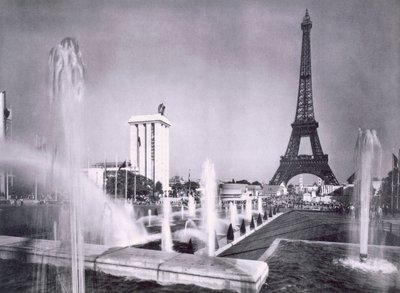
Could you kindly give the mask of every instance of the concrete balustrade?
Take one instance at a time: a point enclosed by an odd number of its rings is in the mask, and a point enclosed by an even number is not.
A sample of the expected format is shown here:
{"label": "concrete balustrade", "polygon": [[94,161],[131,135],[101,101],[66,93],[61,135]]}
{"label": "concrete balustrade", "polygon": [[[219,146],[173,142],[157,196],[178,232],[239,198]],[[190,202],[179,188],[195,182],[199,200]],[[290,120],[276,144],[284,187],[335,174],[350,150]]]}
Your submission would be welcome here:
{"label": "concrete balustrade", "polygon": [[[90,244],[84,244],[85,268],[117,276],[124,276],[155,281],[162,284],[189,284],[216,289],[230,289],[239,292],[258,292],[266,280],[269,271],[267,263],[258,261],[226,258],[211,257],[200,255],[183,254],[174,252],[170,253],[129,247],[114,247]],[[29,263],[47,264],[57,266],[68,266],[70,257],[68,253],[68,246],[58,241],[44,240],[5,236],[0,236],[0,259],[15,259]]]}

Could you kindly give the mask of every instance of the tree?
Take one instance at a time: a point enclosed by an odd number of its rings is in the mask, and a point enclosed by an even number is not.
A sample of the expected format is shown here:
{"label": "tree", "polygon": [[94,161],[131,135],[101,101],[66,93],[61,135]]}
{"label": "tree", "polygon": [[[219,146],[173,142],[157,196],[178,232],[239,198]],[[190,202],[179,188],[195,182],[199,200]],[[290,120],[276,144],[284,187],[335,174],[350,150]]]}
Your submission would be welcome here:
{"label": "tree", "polygon": [[161,182],[159,181],[157,181],[155,185],[155,191],[162,194],[163,192],[163,187]]}
{"label": "tree", "polygon": [[183,190],[184,186],[184,185],[179,182],[176,183],[171,186],[173,193],[174,196],[176,196]]}
{"label": "tree", "polygon": [[198,182],[192,181],[187,181],[189,182],[185,182],[184,185],[185,189],[187,190],[191,189],[189,190],[195,190],[199,188],[200,186]]}
{"label": "tree", "polygon": [[258,186],[262,187],[262,184],[258,181],[254,181],[254,183],[253,181],[251,185],[260,185]]}
{"label": "tree", "polygon": [[[153,181],[144,176],[140,175],[135,176],[133,172],[128,171],[127,174],[128,174],[127,191],[128,198],[132,198],[134,194],[136,186],[136,194],[139,198],[143,198],[151,194],[152,192]],[[125,197],[126,170],[119,170],[117,173],[117,197]],[[114,196],[115,192],[115,171],[107,171],[106,191],[109,195]],[[136,184],[134,183],[136,179]]]}
{"label": "tree", "polygon": [[250,185],[250,182],[244,179],[242,180],[240,180],[235,183],[241,184],[245,184]]}
{"label": "tree", "polygon": [[232,224],[230,224],[227,232],[227,241],[230,242],[234,240],[234,233],[233,229]]}
{"label": "tree", "polygon": [[240,228],[240,235],[244,235],[246,232],[245,222],[243,218]]}
{"label": "tree", "polygon": [[[397,185],[398,179],[397,181],[398,172],[395,170],[393,174],[393,170],[388,173],[388,174],[386,178],[384,178],[382,183],[381,190],[381,205],[384,205],[389,207],[390,209],[391,205],[392,190],[393,188],[393,195],[394,193],[393,202],[394,206],[396,205]],[[392,180],[393,182],[393,187],[392,184]]]}
{"label": "tree", "polygon": [[257,220],[257,224],[258,226],[262,224],[262,218],[260,213],[259,212]]}
{"label": "tree", "polygon": [[251,217],[250,227],[250,231],[251,230],[255,228],[255,225],[253,217]]}

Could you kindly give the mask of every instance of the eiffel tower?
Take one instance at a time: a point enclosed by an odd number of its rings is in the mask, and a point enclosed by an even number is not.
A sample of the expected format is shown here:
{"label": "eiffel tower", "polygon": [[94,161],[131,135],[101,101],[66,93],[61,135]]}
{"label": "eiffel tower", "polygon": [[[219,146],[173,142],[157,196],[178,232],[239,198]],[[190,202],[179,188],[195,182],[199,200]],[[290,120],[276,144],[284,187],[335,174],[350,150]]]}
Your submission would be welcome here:
{"label": "eiffel tower", "polygon": [[[303,33],[299,85],[297,106],[295,120],[291,125],[292,131],[289,143],[285,155],[280,157],[280,165],[270,182],[271,185],[280,185],[283,181],[286,185],[290,179],[298,174],[309,173],[317,176],[324,180],[325,184],[332,185],[340,185],[328,164],[328,155],[323,153],[317,131],[319,125],[315,118],[314,114],[312,90],[311,65],[310,33],[312,25],[307,9],[301,27]],[[309,137],[312,150],[312,155],[299,155],[300,142],[302,137]]]}

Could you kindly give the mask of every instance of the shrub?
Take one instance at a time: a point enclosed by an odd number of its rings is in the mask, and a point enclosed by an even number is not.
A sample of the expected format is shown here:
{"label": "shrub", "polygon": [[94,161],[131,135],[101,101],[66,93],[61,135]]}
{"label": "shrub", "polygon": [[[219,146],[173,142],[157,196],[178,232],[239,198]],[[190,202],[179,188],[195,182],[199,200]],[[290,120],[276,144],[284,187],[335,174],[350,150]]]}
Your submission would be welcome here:
{"label": "shrub", "polygon": [[228,243],[234,240],[234,233],[233,229],[232,224],[230,224],[227,232],[227,239]]}
{"label": "shrub", "polygon": [[260,212],[258,215],[257,222],[257,226],[261,225],[262,223],[262,218]]}
{"label": "shrub", "polygon": [[255,228],[255,225],[253,217],[251,217],[250,227],[250,231],[251,230]]}
{"label": "shrub", "polygon": [[245,222],[243,218],[240,229],[240,234],[243,235],[247,232],[246,231]]}

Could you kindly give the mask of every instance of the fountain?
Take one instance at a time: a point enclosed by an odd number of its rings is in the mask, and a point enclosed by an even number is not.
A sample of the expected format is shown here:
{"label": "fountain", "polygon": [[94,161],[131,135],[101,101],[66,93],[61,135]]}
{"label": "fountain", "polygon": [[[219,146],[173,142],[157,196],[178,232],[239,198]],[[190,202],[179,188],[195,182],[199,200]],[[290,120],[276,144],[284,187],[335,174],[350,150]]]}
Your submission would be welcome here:
{"label": "fountain", "polygon": [[245,216],[248,221],[250,221],[252,216],[252,200],[249,198],[247,198],[246,201],[245,212]]}
{"label": "fountain", "polygon": [[382,152],[380,143],[376,135],[375,130],[367,130],[364,132],[359,129],[359,133],[356,146],[355,154],[356,166],[355,196],[360,208],[360,223],[359,227],[360,245],[360,259],[363,263],[367,260],[368,254],[368,240],[370,213],[370,203],[373,195],[372,188],[372,183],[373,173],[379,173]]}
{"label": "fountain", "polygon": [[190,217],[194,218],[196,215],[196,206],[194,197],[189,195],[188,204],[188,211],[189,217]]}
{"label": "fountain", "polygon": [[167,197],[163,197],[162,204],[163,202],[163,213],[162,228],[161,249],[164,251],[171,252],[173,251],[172,246],[172,239],[170,225],[171,205],[170,201]]}
{"label": "fountain", "polygon": [[181,220],[184,220],[184,207],[182,203],[181,208]]}
{"label": "fountain", "polygon": [[152,213],[151,209],[148,209],[148,224],[149,228],[151,225],[151,221]]}
{"label": "fountain", "polygon": [[207,235],[207,250],[209,256],[215,256],[215,242],[216,220],[216,210],[215,206],[216,202],[217,187],[216,182],[216,177],[213,163],[209,160],[206,160],[202,167],[202,173],[201,184],[203,188],[203,194],[202,203],[204,203],[204,206],[202,210],[203,214],[203,223],[205,231]]}
{"label": "fountain", "polygon": [[258,212],[260,215],[263,211],[262,204],[262,198],[260,197],[258,197]]}
{"label": "fountain", "polygon": [[195,222],[193,220],[189,219],[185,222],[184,231],[185,238],[187,234],[188,225],[190,224],[195,228],[197,228],[197,226]]}
{"label": "fountain", "polygon": [[237,208],[236,204],[232,203],[229,203],[230,217],[230,223],[234,226],[240,225],[239,224],[239,222]]}
{"label": "fountain", "polygon": [[[15,164],[22,162],[27,163],[27,156],[36,161],[35,168],[42,168],[41,172],[49,174],[48,188],[63,190],[65,195],[69,196],[67,208],[63,208],[59,215],[59,228],[55,237],[65,243],[70,242],[66,247],[69,251],[71,256],[71,279],[70,288],[72,292],[85,292],[83,243],[86,236],[88,240],[101,239],[103,244],[118,245],[127,245],[135,242],[147,234],[143,228],[134,223],[133,209],[118,205],[112,202],[99,190],[92,185],[81,173],[81,120],[83,107],[84,87],[84,68],[82,58],[78,44],[74,38],[66,38],[50,51],[49,62],[50,123],[51,127],[49,138],[51,147],[48,154],[34,153],[20,145],[14,143],[7,146],[14,152],[8,152],[10,161]],[[103,223],[99,228],[98,222]],[[85,215],[83,215],[83,208],[85,208]],[[11,155],[15,152],[16,156]]]}
{"label": "fountain", "polygon": [[[65,135],[55,145],[56,150],[60,147],[64,153],[64,160],[66,163],[68,176],[70,181],[69,187],[67,191],[71,196],[70,201],[69,219],[61,218],[60,221],[61,226],[66,226],[69,221],[70,233],[71,265],[71,280],[72,292],[84,292],[84,267],[82,222],[82,202],[80,178],[80,152],[81,148],[80,144],[81,140],[79,133],[81,108],[80,104],[82,100],[84,92],[84,68],[82,59],[78,44],[73,38],[64,38],[60,44],[51,50],[49,60],[50,92],[51,106],[55,115],[59,114],[58,118],[63,126],[61,135]],[[54,154],[53,162],[57,159]],[[65,143],[61,146],[60,141]],[[55,133],[56,137],[60,135]]]}

